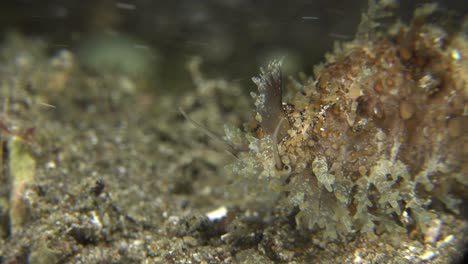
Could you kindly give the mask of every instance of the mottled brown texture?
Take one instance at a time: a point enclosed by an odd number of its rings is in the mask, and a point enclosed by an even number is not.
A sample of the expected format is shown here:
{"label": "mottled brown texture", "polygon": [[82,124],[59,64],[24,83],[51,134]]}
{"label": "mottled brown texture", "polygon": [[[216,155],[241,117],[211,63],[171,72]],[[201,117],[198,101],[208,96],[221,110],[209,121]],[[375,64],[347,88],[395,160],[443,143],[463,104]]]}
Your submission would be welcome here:
{"label": "mottled brown texture", "polygon": [[[256,177],[266,180],[273,189],[284,193],[282,201],[287,205],[300,208],[295,220],[302,226],[312,229],[326,230],[324,235],[331,238],[357,232],[370,233],[385,231],[404,231],[408,229],[424,230],[436,214],[428,209],[438,200],[448,208],[457,211],[457,201],[451,185],[466,183],[467,172],[465,164],[468,153],[468,136],[466,132],[468,102],[466,50],[462,34],[449,33],[440,26],[425,24],[425,12],[420,12],[409,25],[397,24],[382,32],[377,31],[344,44],[327,58],[325,66],[317,72],[317,80],[303,85],[288,105],[289,134],[281,140],[276,148],[274,135],[269,134],[257,139],[249,138],[251,151],[243,156],[237,164],[238,173],[248,177]],[[288,166],[292,171],[286,180],[280,166],[272,167],[277,150],[284,166]],[[257,114],[263,117],[265,113],[257,105]],[[260,98],[264,91],[259,88]]]}

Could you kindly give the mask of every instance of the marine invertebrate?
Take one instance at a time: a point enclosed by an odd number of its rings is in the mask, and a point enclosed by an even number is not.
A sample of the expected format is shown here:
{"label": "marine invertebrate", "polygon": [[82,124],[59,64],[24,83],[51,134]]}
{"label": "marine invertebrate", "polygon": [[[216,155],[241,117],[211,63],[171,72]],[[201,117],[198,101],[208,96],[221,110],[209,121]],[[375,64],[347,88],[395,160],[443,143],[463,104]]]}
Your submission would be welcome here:
{"label": "marine invertebrate", "polygon": [[438,201],[454,211],[459,200],[454,197],[453,185],[467,186],[467,167],[463,159],[468,155],[466,126],[468,119],[468,93],[467,82],[468,66],[463,58],[468,56],[466,40],[463,33],[448,32],[441,26],[425,23],[426,18],[435,8],[419,9],[408,26],[398,22],[386,28],[376,22],[387,14],[388,5],[371,2],[371,6],[354,40],[337,46],[333,54],[328,54],[326,64],[315,68],[316,79],[300,86],[298,91],[287,104],[281,101],[281,84],[280,63],[274,62],[252,81],[258,86],[258,94],[253,94],[256,110],[254,125],[246,125],[247,134],[242,135],[227,128],[226,139],[247,142],[249,150],[238,154],[239,159],[232,167],[235,173],[243,178],[267,183],[273,191],[282,192],[281,203],[299,209],[295,219],[301,227],[322,231],[324,236],[333,239],[358,232],[370,234],[383,231],[405,231],[409,229],[425,230],[436,212],[429,207]]}

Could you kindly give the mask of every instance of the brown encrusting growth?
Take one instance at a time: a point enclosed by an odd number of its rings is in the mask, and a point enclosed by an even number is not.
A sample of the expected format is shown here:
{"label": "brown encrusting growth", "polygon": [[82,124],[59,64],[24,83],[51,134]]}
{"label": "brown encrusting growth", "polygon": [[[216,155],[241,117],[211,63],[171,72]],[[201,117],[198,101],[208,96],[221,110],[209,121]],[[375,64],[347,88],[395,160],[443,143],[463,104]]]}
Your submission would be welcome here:
{"label": "brown encrusting growth", "polygon": [[[431,12],[420,11],[408,26],[398,23],[384,30],[374,30],[365,36],[359,35],[354,41],[344,44],[327,57],[326,65],[316,68],[316,80],[303,84],[298,93],[287,103],[288,109],[281,114],[286,115],[290,127],[285,137],[277,139],[270,126],[263,128],[265,135],[255,137],[247,136],[250,148],[234,167],[238,175],[265,179],[273,189],[285,193],[281,201],[290,206],[300,208],[295,220],[302,226],[313,229],[325,230],[325,237],[335,238],[356,232],[369,233],[384,231],[404,231],[410,229],[424,230],[437,213],[429,208],[439,201],[450,209],[456,211],[458,201],[452,187],[456,185],[467,186],[466,158],[468,154],[468,127],[467,48],[463,33],[449,33],[441,27],[425,23],[425,16]],[[263,89],[263,84],[256,79],[260,94],[255,97],[259,124],[255,131],[262,128],[264,121],[264,109],[268,109],[259,98],[267,97],[271,91]],[[284,166],[289,169],[288,177],[284,178]],[[282,164],[278,166],[276,157],[278,153]],[[275,120],[270,115],[267,120]]]}

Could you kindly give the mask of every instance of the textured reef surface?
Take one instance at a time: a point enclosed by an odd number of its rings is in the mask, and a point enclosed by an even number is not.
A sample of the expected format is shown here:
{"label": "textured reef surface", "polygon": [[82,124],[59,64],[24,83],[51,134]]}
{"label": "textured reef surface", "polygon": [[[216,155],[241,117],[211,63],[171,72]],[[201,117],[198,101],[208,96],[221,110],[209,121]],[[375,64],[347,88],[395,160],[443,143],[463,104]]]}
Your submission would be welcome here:
{"label": "textured reef surface", "polygon": [[430,207],[438,203],[455,212],[462,195],[466,193],[468,180],[467,155],[468,95],[465,33],[446,32],[441,26],[426,23],[434,9],[430,5],[418,10],[409,25],[399,23],[383,28],[371,28],[376,18],[386,17],[385,6],[373,6],[363,21],[354,41],[338,45],[333,53],[328,55],[326,62],[315,69],[315,77],[292,85],[295,92],[286,100],[282,100],[281,62],[273,62],[253,80],[258,87],[258,93],[254,95],[256,110],[254,123],[246,126],[248,132],[245,136],[228,134],[228,139],[235,138],[239,148],[250,149],[239,153],[239,160],[232,168],[242,177],[263,180],[272,190],[282,192],[281,202],[297,209],[296,221],[301,226],[311,229],[324,229],[324,236],[332,239],[352,233],[396,232],[405,232],[409,229],[417,229],[424,232],[435,216]]}

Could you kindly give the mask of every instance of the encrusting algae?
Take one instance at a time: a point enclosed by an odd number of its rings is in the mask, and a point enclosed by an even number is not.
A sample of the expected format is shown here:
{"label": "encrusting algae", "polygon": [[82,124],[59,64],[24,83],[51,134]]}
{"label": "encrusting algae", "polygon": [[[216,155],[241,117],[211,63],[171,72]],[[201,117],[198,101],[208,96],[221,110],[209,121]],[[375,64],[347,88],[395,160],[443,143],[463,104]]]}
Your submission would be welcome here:
{"label": "encrusting algae", "polygon": [[390,16],[386,11],[392,3],[378,5],[371,1],[370,11],[365,15],[354,41],[340,45],[327,58],[326,63],[315,69],[316,78],[294,87],[297,91],[286,103],[282,98],[281,62],[273,62],[252,80],[258,87],[258,94],[253,94],[256,108],[254,121],[245,125],[246,133],[226,128],[226,139],[239,147],[248,146],[248,150],[238,153],[238,161],[231,166],[234,173],[254,184],[267,184],[271,191],[283,194],[279,202],[296,211],[295,220],[301,228],[323,231],[324,238],[335,239],[355,233],[405,232],[409,230],[425,231],[437,214],[436,205],[442,205],[453,211],[457,211],[461,196],[468,185],[467,173],[468,139],[468,91],[466,78],[468,71],[466,35],[447,31],[443,28],[426,22],[434,10],[434,6],[426,6],[416,11],[413,20],[407,25],[397,22],[387,28],[377,27],[377,20]]}

